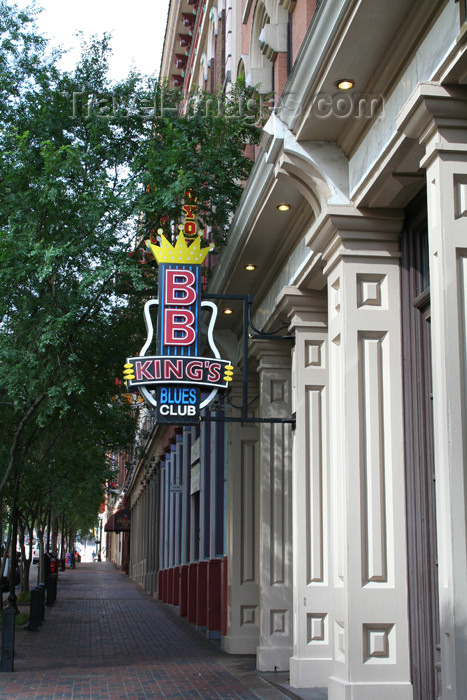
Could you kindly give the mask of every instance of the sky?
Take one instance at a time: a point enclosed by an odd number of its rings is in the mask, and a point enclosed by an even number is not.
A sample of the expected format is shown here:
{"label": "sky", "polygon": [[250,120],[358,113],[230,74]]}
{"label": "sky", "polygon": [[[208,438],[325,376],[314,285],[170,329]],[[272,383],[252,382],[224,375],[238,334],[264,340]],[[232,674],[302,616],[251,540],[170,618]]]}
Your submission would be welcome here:
{"label": "sky", "polygon": [[[110,65],[110,78],[117,80],[125,77],[132,65],[144,75],[158,75],[160,67],[161,54],[166,25],[169,0],[142,0],[131,2],[126,0],[54,0],[37,0],[36,5],[43,8],[37,22],[40,33],[45,34],[55,46],[61,46],[69,51],[68,56],[62,60],[61,66],[66,70],[74,66],[79,55],[80,40],[74,35],[81,30],[87,38],[93,34],[102,35],[103,31],[111,32],[113,36],[112,43],[113,55]],[[8,4],[16,4],[22,9],[32,4],[27,0],[9,0]]]}

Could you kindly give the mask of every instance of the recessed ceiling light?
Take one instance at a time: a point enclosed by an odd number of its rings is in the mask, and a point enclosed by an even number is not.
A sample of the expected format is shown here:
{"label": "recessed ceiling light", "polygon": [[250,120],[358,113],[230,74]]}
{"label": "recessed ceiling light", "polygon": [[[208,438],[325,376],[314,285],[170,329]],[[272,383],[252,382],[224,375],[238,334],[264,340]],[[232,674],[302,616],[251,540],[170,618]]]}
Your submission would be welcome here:
{"label": "recessed ceiling light", "polygon": [[346,90],[350,89],[354,87],[355,83],[353,80],[349,79],[341,79],[335,83],[336,87],[341,90]]}
{"label": "recessed ceiling light", "polygon": [[224,310],[224,314],[229,315],[233,313],[233,310],[230,308],[225,308]]}
{"label": "recessed ceiling light", "polygon": [[256,266],[253,264],[247,264],[245,267],[246,270],[248,271],[252,271],[256,269]]}
{"label": "recessed ceiling light", "polygon": [[278,211],[279,210],[284,212],[290,210],[291,206],[289,204],[285,203],[282,203],[277,206]]}

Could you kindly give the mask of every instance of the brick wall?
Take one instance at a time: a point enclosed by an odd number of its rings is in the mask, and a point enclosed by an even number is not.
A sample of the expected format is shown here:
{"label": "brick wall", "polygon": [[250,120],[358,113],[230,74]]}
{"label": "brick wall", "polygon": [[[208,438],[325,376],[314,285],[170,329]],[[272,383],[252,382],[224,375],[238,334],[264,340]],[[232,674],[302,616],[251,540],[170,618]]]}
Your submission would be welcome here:
{"label": "brick wall", "polygon": [[292,59],[294,64],[305,35],[316,7],[316,0],[298,0],[292,16]]}
{"label": "brick wall", "polygon": [[287,78],[287,56],[286,52],[279,52],[274,63],[274,83],[275,101],[276,105],[279,98],[285,85]]}

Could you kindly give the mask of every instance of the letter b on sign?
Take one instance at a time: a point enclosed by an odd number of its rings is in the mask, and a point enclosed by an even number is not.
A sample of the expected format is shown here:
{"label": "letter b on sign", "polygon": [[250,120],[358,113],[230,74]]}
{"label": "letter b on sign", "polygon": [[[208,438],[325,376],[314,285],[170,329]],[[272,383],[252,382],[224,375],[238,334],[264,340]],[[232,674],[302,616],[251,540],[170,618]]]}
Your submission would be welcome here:
{"label": "letter b on sign", "polygon": [[194,286],[196,282],[195,274],[190,270],[165,269],[165,281],[164,304],[165,305],[189,306],[196,302],[197,296]]}
{"label": "letter b on sign", "polygon": [[193,327],[195,320],[195,315],[190,309],[165,309],[164,328],[164,344],[170,346],[188,346],[195,342],[196,338],[196,333]]}

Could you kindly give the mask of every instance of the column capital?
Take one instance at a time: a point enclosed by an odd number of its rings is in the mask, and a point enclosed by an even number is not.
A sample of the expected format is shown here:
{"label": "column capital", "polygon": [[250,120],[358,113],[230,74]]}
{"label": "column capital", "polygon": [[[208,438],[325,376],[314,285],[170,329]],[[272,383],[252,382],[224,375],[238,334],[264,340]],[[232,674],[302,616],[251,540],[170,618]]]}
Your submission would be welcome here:
{"label": "column capital", "polygon": [[286,314],[290,324],[290,330],[301,328],[327,328],[327,295],[325,291],[316,291],[310,292],[306,290],[301,290],[296,287],[287,286],[283,288],[276,300],[276,306],[279,311]]}
{"label": "column capital", "polygon": [[316,253],[311,264],[317,267],[327,276],[333,267],[344,258],[376,259],[400,258],[399,240],[404,218],[404,211],[400,209],[357,209],[351,206],[330,206],[319,218],[306,239],[306,245]]}
{"label": "column capital", "polygon": [[291,364],[291,340],[256,339],[250,343],[250,353],[259,360],[259,364],[258,371],[260,372],[265,369],[286,369],[290,370]]}
{"label": "column capital", "polygon": [[426,168],[434,157],[441,152],[467,152],[467,91],[465,87],[458,86],[445,87],[432,83],[420,83],[399,114],[396,121],[397,129],[409,138],[417,139],[420,144],[426,145],[426,154],[420,166]]}

